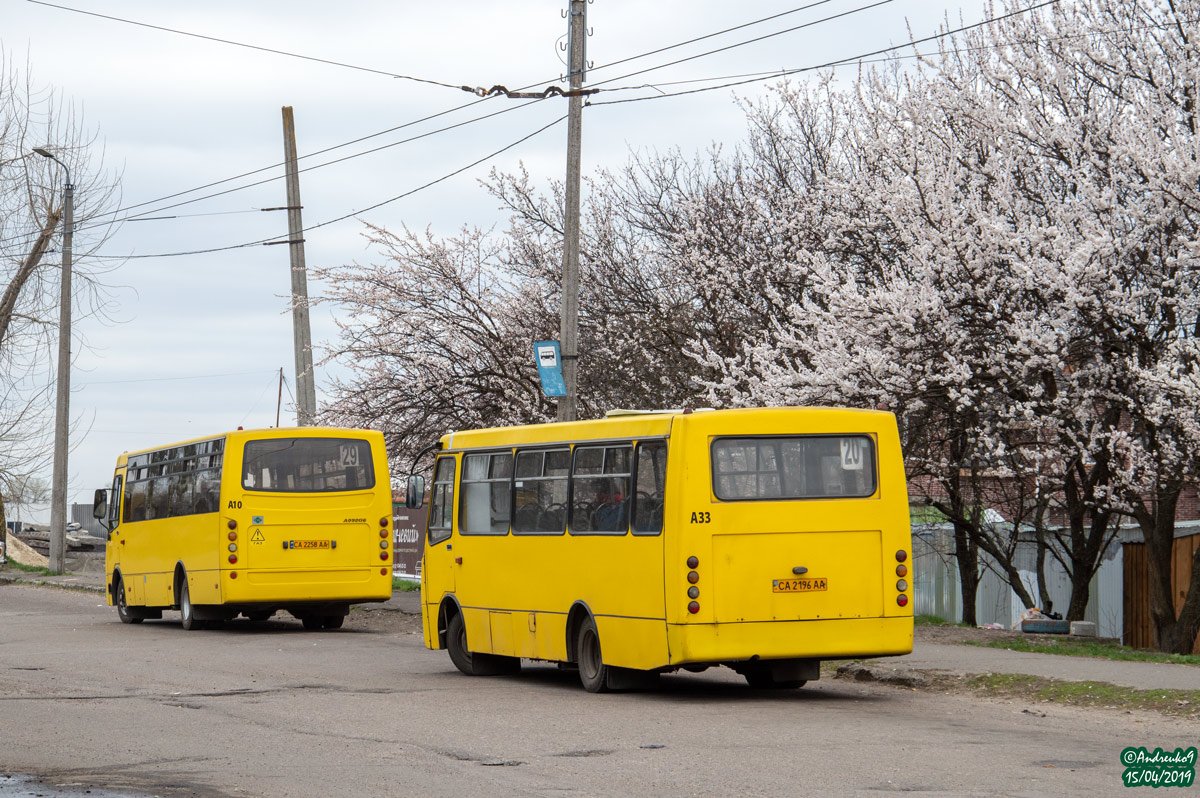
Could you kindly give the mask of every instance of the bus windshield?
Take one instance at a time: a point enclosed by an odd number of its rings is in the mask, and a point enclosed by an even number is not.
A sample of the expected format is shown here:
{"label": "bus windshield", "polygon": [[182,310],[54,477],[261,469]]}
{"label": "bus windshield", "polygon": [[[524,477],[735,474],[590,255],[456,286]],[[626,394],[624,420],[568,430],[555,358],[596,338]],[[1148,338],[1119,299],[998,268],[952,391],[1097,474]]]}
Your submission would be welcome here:
{"label": "bus windshield", "polygon": [[245,444],[242,473],[242,486],[248,490],[274,492],[333,492],[371,489],[375,483],[370,446],[368,441],[342,438],[282,438],[250,441]]}

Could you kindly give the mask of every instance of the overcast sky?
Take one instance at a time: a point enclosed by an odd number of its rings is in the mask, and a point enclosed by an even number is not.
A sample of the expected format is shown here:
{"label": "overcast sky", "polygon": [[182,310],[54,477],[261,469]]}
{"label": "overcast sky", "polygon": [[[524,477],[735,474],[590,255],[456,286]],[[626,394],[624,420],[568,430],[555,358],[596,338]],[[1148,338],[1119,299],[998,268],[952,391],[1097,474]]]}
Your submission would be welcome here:
{"label": "overcast sky", "polygon": [[[281,106],[293,106],[301,157],[472,102],[475,98],[461,90],[233,46],[18,0],[0,0],[0,42],[11,61],[28,65],[36,84],[53,86],[75,103],[102,138],[108,164],[122,171],[123,207],[139,204],[278,163],[282,160]],[[287,246],[256,246],[200,255],[130,258],[111,274],[113,323],[84,322],[76,329],[89,347],[79,353],[72,374],[72,418],[78,423],[69,466],[69,496],[80,503],[108,482],[119,452],[232,429],[274,426],[279,368],[294,391]],[[56,0],[66,6],[143,23],[459,86],[550,86],[564,70],[567,0],[425,2],[364,0],[171,3],[147,0]],[[824,64],[930,35],[949,17],[952,26],[985,18],[985,0],[833,0],[651,1],[597,0],[588,7],[590,86],[621,87],[655,83],[659,88],[600,94],[595,101],[651,95],[717,83],[664,84]],[[357,212],[468,165],[565,115],[567,101],[559,97],[457,129],[300,174],[304,221],[307,226]],[[487,227],[504,219],[477,181],[493,167],[513,171],[521,162],[540,186],[564,172],[566,126],[562,123],[495,158],[409,197],[305,234],[309,267],[370,260],[362,235],[364,222],[451,234],[464,225]],[[233,245],[286,234],[286,215],[256,209],[286,205],[281,166],[264,173],[164,202],[139,206],[135,213],[179,218],[126,222],[104,248],[104,254],[146,256]],[[584,109],[583,173],[620,165],[635,151],[735,146],[743,138],[744,118],[734,97],[760,97],[774,80],[677,97]],[[523,101],[497,98],[300,162],[303,168],[517,105]],[[808,23],[814,24],[755,43],[609,83],[602,81]],[[777,14],[776,19],[612,67],[605,64]],[[336,334],[329,308],[313,313],[313,340],[318,346]],[[265,179],[272,182],[159,212],[162,206]],[[21,516],[45,521],[45,508],[24,508]],[[295,424],[286,389],[282,425]],[[328,374],[317,372],[319,405]]]}

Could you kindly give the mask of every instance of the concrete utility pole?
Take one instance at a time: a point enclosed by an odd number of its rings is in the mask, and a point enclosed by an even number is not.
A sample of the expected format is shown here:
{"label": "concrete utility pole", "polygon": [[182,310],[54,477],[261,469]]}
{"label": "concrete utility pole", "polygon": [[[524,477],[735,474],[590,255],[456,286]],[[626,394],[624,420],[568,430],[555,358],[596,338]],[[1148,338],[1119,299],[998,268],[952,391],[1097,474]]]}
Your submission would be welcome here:
{"label": "concrete utility pole", "polygon": [[67,174],[64,193],[63,232],[56,400],[49,549],[49,566],[52,571],[63,572],[65,568],[68,456],[69,401],[70,385],[70,348],[72,297],[71,286],[73,219],[73,188],[69,168],[45,148],[35,148],[34,152],[59,164]]}
{"label": "concrete utility pole", "polygon": [[300,427],[314,424],[316,410],[315,385],[312,352],[303,233],[293,110],[289,105],[282,108],[286,171],[287,210],[288,216],[296,380],[297,422]]}
{"label": "concrete utility pole", "polygon": [[[577,419],[577,394],[579,269],[580,188],[581,134],[583,97],[579,94],[571,94],[569,101],[567,144],[567,165],[565,191],[564,252],[560,340],[563,375],[567,394],[558,402],[557,415],[558,421],[572,421]],[[569,89],[578,93],[585,79],[586,43],[586,18],[587,0],[569,0]]]}

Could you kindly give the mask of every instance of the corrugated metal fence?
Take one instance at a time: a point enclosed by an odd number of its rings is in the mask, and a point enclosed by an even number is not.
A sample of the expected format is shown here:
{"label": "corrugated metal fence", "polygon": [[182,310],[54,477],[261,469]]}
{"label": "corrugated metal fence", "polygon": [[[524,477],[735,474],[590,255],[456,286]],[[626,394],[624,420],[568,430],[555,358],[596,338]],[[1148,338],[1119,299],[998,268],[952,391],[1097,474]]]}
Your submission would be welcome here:
{"label": "corrugated metal fence", "polygon": [[[954,547],[951,525],[919,525],[913,527],[913,563],[914,613],[934,615],[956,623],[962,621],[961,594],[956,563],[952,555]],[[1121,546],[1111,545],[1099,570],[1091,582],[1089,602],[1085,612],[1085,619],[1096,623],[1098,634],[1103,637],[1122,638],[1124,633],[1123,564]],[[976,618],[980,625],[992,623],[1011,628],[1017,625],[1025,608],[1009,584],[1006,576],[987,555],[981,553],[982,576],[976,598]],[[1065,614],[1070,600],[1070,580],[1065,570],[1056,560],[1048,556],[1045,568],[1049,594],[1055,611]],[[1036,542],[1029,540],[1018,543],[1015,564],[1027,591],[1036,598],[1038,594],[1036,572]]]}

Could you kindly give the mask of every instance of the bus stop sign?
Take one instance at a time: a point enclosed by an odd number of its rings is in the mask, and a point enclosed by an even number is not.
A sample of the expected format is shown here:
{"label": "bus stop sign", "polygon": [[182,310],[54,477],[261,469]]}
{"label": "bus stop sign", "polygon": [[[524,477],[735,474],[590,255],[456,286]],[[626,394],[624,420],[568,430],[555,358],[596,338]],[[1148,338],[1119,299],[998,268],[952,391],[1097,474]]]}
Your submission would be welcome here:
{"label": "bus stop sign", "polygon": [[566,395],[566,387],[562,372],[562,364],[559,345],[559,341],[539,341],[534,344],[536,362],[544,395],[548,397],[562,397]]}

